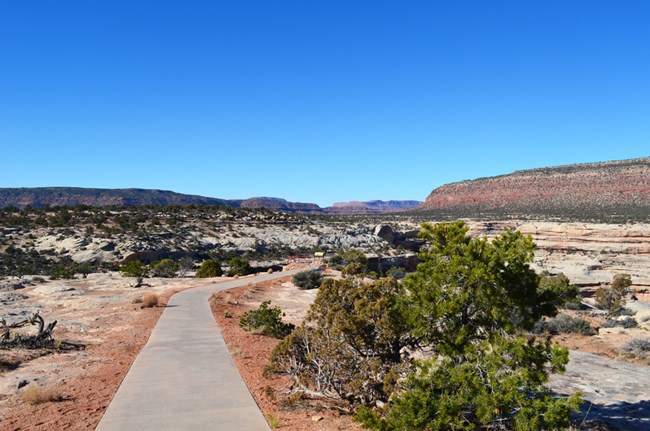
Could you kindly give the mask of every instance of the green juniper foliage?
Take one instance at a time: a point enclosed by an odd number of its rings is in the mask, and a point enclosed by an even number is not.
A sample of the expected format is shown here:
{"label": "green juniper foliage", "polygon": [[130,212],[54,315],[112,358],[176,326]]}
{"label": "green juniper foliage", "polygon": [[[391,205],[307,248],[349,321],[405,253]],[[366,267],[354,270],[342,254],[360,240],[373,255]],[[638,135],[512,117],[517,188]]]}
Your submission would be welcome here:
{"label": "green juniper foliage", "polygon": [[196,271],[195,277],[199,278],[203,278],[220,277],[223,273],[220,262],[214,259],[209,259],[202,263],[200,268]]}
{"label": "green juniper foliage", "polygon": [[578,408],[581,399],[576,395],[567,399],[554,399],[545,385],[548,380],[548,365],[551,372],[562,372],[568,360],[568,350],[545,341],[519,335],[522,330],[530,330],[541,317],[556,315],[558,303],[562,301],[559,289],[539,289],[539,278],[529,265],[533,258],[534,246],[531,239],[518,232],[507,231],[490,241],[484,238],[472,239],[467,235],[468,227],[460,221],[447,224],[423,225],[422,236],[430,242],[430,248],[421,254],[422,264],[404,283],[406,293],[401,306],[412,332],[421,345],[434,349],[432,357],[417,364],[400,391],[396,392],[384,411],[361,410],[356,417],[370,428],[381,430],[452,430],[503,429],[526,430],[558,429],[568,426],[569,412]]}
{"label": "green juniper foliage", "polygon": [[149,267],[140,260],[133,260],[125,263],[121,265],[119,269],[122,276],[127,277],[147,277],[149,273]]}
{"label": "green juniper foliage", "polygon": [[[466,224],[456,222],[436,225],[425,224],[421,235],[429,242],[429,248],[421,252],[421,265],[401,283],[391,277],[366,284],[356,277],[324,281],[304,323],[278,345],[271,356],[274,369],[292,377],[292,392],[302,392],[346,402],[365,426],[377,430],[538,430],[563,428],[568,425],[569,412],[580,405],[579,396],[555,400],[546,386],[549,372],[562,372],[568,360],[568,351],[551,343],[548,339],[524,335],[543,317],[557,315],[557,305],[567,301],[569,289],[561,283],[540,289],[540,277],[529,267],[535,248],[530,238],[509,230],[491,240],[469,238]],[[418,353],[424,360],[414,361],[412,353]]]}
{"label": "green juniper foliage", "polygon": [[358,286],[353,279],[332,280],[328,278],[322,285],[304,323],[278,345],[272,353],[272,363],[276,370],[292,377],[294,392],[304,391],[319,394],[324,397],[344,400],[353,405],[369,405],[378,400],[387,400],[394,389],[397,380],[403,373],[407,364],[403,356],[402,348],[410,342],[407,328],[396,305],[402,289],[394,279],[386,279]]}
{"label": "green juniper foliage", "polygon": [[239,257],[233,257],[229,262],[229,267],[228,276],[242,276],[250,274],[254,271],[253,270],[250,265],[249,261],[243,258]]}
{"label": "green juniper foliage", "polygon": [[171,278],[175,277],[176,273],[179,269],[179,264],[175,261],[171,259],[163,259],[157,262],[156,262],[151,265],[151,272],[153,277]]}

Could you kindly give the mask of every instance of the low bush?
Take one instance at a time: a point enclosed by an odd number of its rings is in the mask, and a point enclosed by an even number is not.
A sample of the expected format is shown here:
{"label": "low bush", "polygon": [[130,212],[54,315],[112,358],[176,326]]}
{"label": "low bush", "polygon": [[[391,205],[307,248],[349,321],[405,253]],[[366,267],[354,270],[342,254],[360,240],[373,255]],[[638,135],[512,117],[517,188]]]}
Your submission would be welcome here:
{"label": "low bush", "polygon": [[223,275],[223,271],[221,265],[219,261],[212,259],[204,261],[198,271],[196,272],[195,277],[200,278],[206,278],[219,277]]}
{"label": "low bush", "polygon": [[622,327],[623,328],[633,328],[638,327],[638,322],[632,317],[626,317],[622,319],[608,319],[604,322],[603,327],[606,328]]}
{"label": "low bush", "polygon": [[541,320],[536,323],[533,332],[537,333],[546,332],[554,334],[576,333],[577,334],[591,335],[594,333],[587,320],[580,318],[575,318],[565,314],[561,314],[556,317],[548,320]]}
{"label": "low bush", "polygon": [[292,279],[293,284],[297,286],[300,290],[306,290],[315,289],[320,287],[322,283],[324,278],[320,271],[316,270],[309,270],[305,271],[302,271],[295,274]]}
{"label": "low bush", "polygon": [[148,308],[156,307],[158,305],[159,301],[159,296],[154,293],[147,293],[143,295],[142,300],[143,307]]}
{"label": "low bush", "polygon": [[229,261],[229,267],[228,276],[244,276],[253,273],[254,271],[250,265],[249,261],[243,258],[235,257]]}
{"label": "low bush", "polygon": [[614,277],[610,286],[603,286],[598,288],[595,293],[596,306],[601,309],[611,312],[615,312],[623,308],[626,302],[626,296],[630,293],[631,279],[629,274],[617,274]]}
{"label": "low bush", "polygon": [[389,268],[386,273],[387,276],[392,277],[399,280],[405,278],[406,274],[406,272],[405,268],[400,267],[396,266],[392,266],[394,267]]}
{"label": "low bush", "polygon": [[149,267],[141,261],[137,260],[133,260],[135,261],[130,261],[123,264],[119,267],[119,271],[123,277],[147,277],[149,273]]}
{"label": "low bush", "polygon": [[269,307],[271,301],[266,301],[261,304],[257,310],[250,310],[243,315],[240,320],[240,327],[245,330],[251,332],[256,332],[264,335],[281,339],[288,335],[294,329],[294,325],[282,322],[281,318],[284,314],[279,307]]}
{"label": "low bush", "polygon": [[615,317],[622,316],[635,316],[637,312],[634,310],[627,308],[622,308],[617,311],[610,314],[610,315]]}
{"label": "low bush", "polygon": [[151,265],[151,272],[154,277],[168,278],[172,278],[176,276],[176,273],[179,269],[179,264],[171,259],[163,259]]}
{"label": "low bush", "polygon": [[619,349],[624,352],[639,356],[643,356],[644,355],[650,353],[650,338],[635,338],[622,345]]}

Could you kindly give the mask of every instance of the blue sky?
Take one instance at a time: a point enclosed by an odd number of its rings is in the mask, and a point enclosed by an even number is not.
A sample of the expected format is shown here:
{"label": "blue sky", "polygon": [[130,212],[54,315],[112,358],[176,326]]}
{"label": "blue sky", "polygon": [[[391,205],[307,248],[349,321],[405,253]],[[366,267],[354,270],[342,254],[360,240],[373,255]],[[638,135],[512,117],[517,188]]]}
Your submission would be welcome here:
{"label": "blue sky", "polygon": [[66,186],[155,188],[222,198],[273,196],[326,206],[336,201],[382,199],[424,199],[433,188],[450,182],[537,167],[650,156],[650,3],[643,1],[280,1],[64,1],[2,1],[0,12],[0,187]]}

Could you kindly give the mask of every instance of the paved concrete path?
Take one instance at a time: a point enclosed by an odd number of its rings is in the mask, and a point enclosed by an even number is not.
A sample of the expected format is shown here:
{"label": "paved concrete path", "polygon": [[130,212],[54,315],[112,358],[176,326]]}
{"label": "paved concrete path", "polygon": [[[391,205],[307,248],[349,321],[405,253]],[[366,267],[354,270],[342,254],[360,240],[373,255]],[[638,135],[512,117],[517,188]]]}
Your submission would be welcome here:
{"label": "paved concrete path", "polygon": [[213,292],[291,275],[299,271],[295,270],[239,279],[190,289],[176,294],[172,297],[154,329],[147,343],[135,360],[97,427],[96,431],[235,430],[269,430],[268,425],[231,359],[223,338],[217,327],[208,303],[208,298]]}
{"label": "paved concrete path", "polygon": [[583,399],[587,401],[583,404],[580,417],[592,420],[602,420],[608,423],[621,427],[627,431],[635,431],[650,430],[650,368],[631,364],[592,354],[576,351],[570,351],[570,359],[565,375],[551,375],[551,388],[560,394],[570,394],[580,391],[583,395]]}

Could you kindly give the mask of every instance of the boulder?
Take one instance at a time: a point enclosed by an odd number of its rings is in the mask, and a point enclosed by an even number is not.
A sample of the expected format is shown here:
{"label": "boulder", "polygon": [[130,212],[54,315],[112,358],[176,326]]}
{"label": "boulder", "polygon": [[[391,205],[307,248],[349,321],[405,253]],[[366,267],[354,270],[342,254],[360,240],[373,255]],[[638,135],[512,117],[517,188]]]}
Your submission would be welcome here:
{"label": "boulder", "polygon": [[387,225],[377,225],[373,231],[374,235],[378,236],[386,241],[391,244],[394,244],[396,240],[396,235],[391,226]]}

